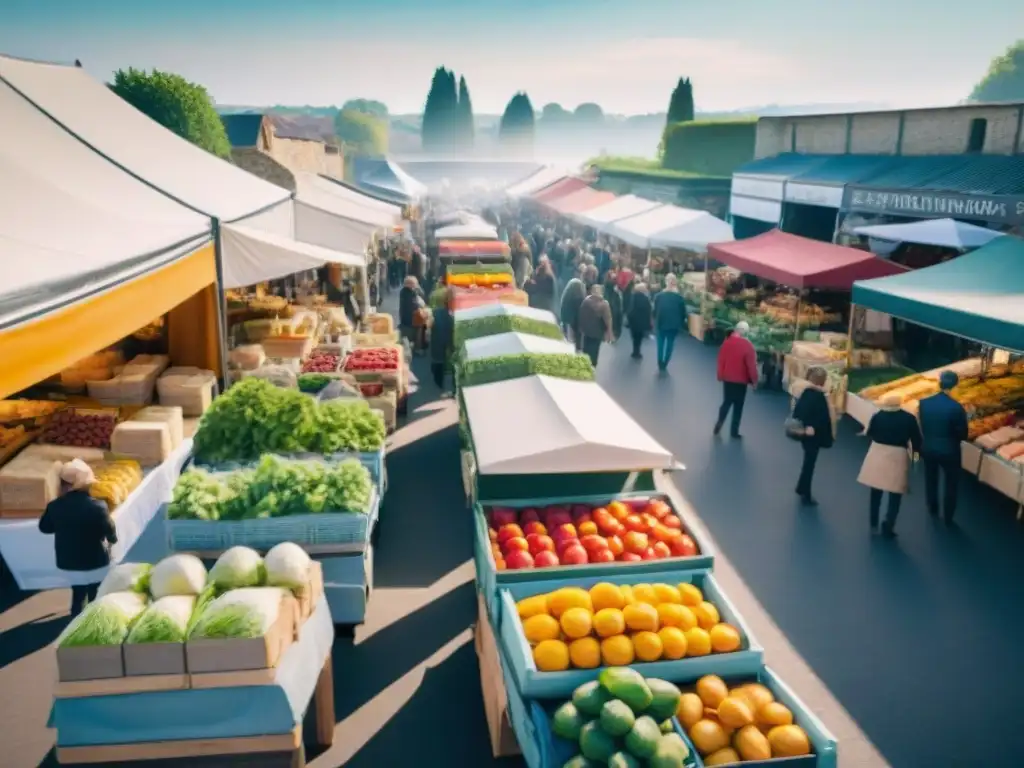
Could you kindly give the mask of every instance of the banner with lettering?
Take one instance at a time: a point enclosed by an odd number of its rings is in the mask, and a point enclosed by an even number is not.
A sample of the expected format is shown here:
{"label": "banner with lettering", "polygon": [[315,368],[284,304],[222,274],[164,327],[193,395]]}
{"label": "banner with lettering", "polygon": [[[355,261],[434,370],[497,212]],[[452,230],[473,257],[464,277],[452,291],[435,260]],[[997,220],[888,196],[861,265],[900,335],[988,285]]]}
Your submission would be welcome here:
{"label": "banner with lettering", "polygon": [[1002,195],[968,194],[946,192],[882,190],[848,186],[843,195],[843,211],[882,214],[915,218],[949,218],[980,221],[1018,226],[1024,224],[1024,195]]}

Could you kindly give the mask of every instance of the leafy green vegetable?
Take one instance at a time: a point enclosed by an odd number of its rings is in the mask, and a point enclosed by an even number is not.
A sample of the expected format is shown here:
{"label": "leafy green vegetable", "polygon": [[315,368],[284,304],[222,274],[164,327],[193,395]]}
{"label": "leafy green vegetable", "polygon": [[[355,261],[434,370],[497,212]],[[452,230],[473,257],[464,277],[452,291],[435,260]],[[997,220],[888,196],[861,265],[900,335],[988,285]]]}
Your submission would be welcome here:
{"label": "leafy green vegetable", "polygon": [[457,264],[450,264],[446,266],[445,270],[448,275],[467,274],[501,274],[514,275],[513,267],[508,263],[459,263]]}
{"label": "leafy green vegetable", "polygon": [[177,553],[162,559],[150,572],[150,592],[155,599],[176,595],[194,596],[200,594],[206,585],[207,571],[201,560],[193,554]]}
{"label": "leafy green vegetable", "polygon": [[484,359],[465,361],[459,368],[459,384],[463,387],[468,387],[540,374],[566,379],[582,381],[594,381],[594,368],[586,355],[557,353],[549,354],[525,353],[514,355],[503,355]]}
{"label": "leafy green vegetable", "polygon": [[264,560],[267,584],[293,590],[303,589],[309,583],[310,577],[311,557],[298,545],[291,542],[282,542],[268,551]]}
{"label": "leafy green vegetable", "polygon": [[210,580],[219,590],[227,590],[245,587],[259,587],[264,580],[263,559],[256,551],[248,547],[240,546],[235,546],[222,553],[210,571]]}
{"label": "leafy green vegetable", "polygon": [[386,425],[382,414],[370,408],[368,403],[361,399],[338,399],[319,404],[316,436],[310,447],[315,453],[332,454],[346,451],[369,452],[377,451],[383,446],[386,439]]}
{"label": "leafy green vegetable", "polygon": [[113,592],[91,603],[68,625],[59,637],[57,643],[59,647],[105,646],[122,644],[128,635],[134,621],[144,610],[147,604],[147,596],[134,592]]}
{"label": "leafy green vegetable", "polygon": [[274,587],[251,587],[229,591],[206,604],[189,634],[189,639],[203,639],[252,638],[264,636],[276,620],[285,591]]}
{"label": "leafy green vegetable", "polygon": [[565,339],[561,330],[556,324],[533,318],[516,315],[494,315],[492,316],[456,321],[454,331],[454,346],[456,350],[461,350],[462,344],[471,339],[511,332],[529,333],[536,336],[561,340]]}
{"label": "leafy green vegetable", "polygon": [[148,591],[151,565],[147,563],[136,563],[122,562],[112,567],[102,581],[97,592],[97,598],[116,592],[132,591],[144,594]]}
{"label": "leafy green vegetable", "polygon": [[305,373],[300,375],[297,380],[298,387],[301,392],[312,394],[319,393],[335,378],[327,374],[319,373]]}
{"label": "leafy green vegetable", "polygon": [[175,595],[162,598],[154,602],[141,614],[132,627],[125,641],[129,644],[162,643],[180,643],[185,641],[189,624],[198,600],[195,596]]}
{"label": "leafy green vegetable", "polygon": [[[369,470],[356,459],[346,459],[334,465],[320,460],[294,460],[268,454],[263,456],[255,468],[226,475],[212,475],[201,469],[188,469],[178,480],[168,512],[169,519],[223,520],[252,519],[331,512],[368,513],[373,484]],[[207,490],[197,494],[193,490],[200,481]],[[198,480],[192,474],[200,474]]]}

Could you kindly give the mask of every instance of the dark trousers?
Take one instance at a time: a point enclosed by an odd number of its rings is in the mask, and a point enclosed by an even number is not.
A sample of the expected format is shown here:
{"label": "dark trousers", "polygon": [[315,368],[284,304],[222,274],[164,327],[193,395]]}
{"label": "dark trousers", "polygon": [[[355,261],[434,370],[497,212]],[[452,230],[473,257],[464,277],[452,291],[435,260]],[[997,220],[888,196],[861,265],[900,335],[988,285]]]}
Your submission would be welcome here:
{"label": "dark trousers", "polygon": [[431,363],[430,369],[433,379],[438,388],[443,390],[447,371],[444,363],[436,363]]}
{"label": "dark trousers", "polygon": [[72,618],[80,614],[86,605],[96,599],[99,583],[84,585],[72,585],[72,598],[70,612]]}
{"label": "dark trousers", "polygon": [[657,330],[656,337],[658,366],[663,369],[667,368],[673,353],[674,346],[678,331],[670,330]]}
{"label": "dark trousers", "polygon": [[[898,494],[889,492],[886,518],[885,525],[891,529],[895,524],[899,512],[902,499],[902,494]],[[870,492],[870,523],[872,528],[878,527],[881,505],[884,491],[872,488]]]}
{"label": "dark trousers", "polygon": [[581,336],[582,350],[590,359],[596,369],[598,362],[598,358],[602,341],[600,338],[594,338],[585,336]]}
{"label": "dark trousers", "polygon": [[731,432],[734,436],[738,434],[747,391],[747,385],[730,382],[723,382],[723,401],[720,407],[716,429],[720,430],[731,410],[732,411]]}
{"label": "dark trousers", "polygon": [[575,322],[570,325],[571,332],[572,330],[573,342],[577,352],[582,352],[584,339],[579,329],[579,324]]}
{"label": "dark trousers", "polygon": [[638,359],[641,355],[641,346],[646,334],[644,330],[631,329],[632,347],[632,356]]}
{"label": "dark trousers", "polygon": [[805,498],[809,498],[812,496],[811,487],[813,476],[820,447],[817,443],[804,441],[802,444],[803,450],[803,458],[801,470],[796,488],[796,493]]}
{"label": "dark trousers", "polygon": [[951,457],[936,457],[924,456],[924,463],[927,507],[931,514],[936,516],[940,513],[939,496],[939,478],[941,473],[943,481],[943,490],[941,510],[946,520],[952,520],[955,514],[957,502],[959,481],[961,472],[961,461],[959,456]]}

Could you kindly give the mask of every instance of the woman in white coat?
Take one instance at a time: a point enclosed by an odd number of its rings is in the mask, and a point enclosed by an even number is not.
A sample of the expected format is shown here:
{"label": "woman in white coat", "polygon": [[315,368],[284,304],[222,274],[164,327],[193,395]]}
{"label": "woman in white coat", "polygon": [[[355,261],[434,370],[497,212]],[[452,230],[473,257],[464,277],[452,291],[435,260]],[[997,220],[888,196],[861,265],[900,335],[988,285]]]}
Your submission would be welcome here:
{"label": "woman in white coat", "polygon": [[886,517],[881,526],[881,534],[887,538],[895,538],[894,527],[903,495],[907,492],[911,462],[920,453],[922,442],[921,433],[917,419],[910,413],[902,409],[899,397],[889,395],[882,398],[879,411],[871,418],[865,433],[872,441],[857,480],[870,488],[870,525],[872,533],[878,530],[881,504],[884,492],[889,494]]}

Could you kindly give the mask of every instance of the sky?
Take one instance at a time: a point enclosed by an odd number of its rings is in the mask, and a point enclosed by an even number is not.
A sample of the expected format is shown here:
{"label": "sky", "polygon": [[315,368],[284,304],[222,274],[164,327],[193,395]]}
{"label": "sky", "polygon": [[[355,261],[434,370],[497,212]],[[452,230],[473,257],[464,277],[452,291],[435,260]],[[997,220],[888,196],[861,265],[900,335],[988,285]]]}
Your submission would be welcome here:
{"label": "sky", "polygon": [[1019,0],[973,0],[968,3],[939,3],[934,0],[716,0],[199,0],[0,0],[0,53],[36,59],[70,62],[77,58],[95,77],[108,79],[116,69],[130,67],[173,71],[206,86],[219,105],[338,105],[351,98],[378,98],[395,114],[421,111],[434,67],[444,65],[467,78],[476,113],[500,113],[515,91],[527,91],[536,109],[551,101],[572,108],[583,102],[598,102],[608,113],[637,114],[664,111],[677,77],[691,77],[699,111],[727,111],[765,105],[854,104],[912,107],[952,104],[964,99],[995,57],[1024,33],[1024,3]]}

